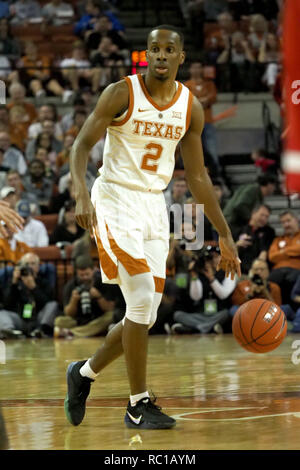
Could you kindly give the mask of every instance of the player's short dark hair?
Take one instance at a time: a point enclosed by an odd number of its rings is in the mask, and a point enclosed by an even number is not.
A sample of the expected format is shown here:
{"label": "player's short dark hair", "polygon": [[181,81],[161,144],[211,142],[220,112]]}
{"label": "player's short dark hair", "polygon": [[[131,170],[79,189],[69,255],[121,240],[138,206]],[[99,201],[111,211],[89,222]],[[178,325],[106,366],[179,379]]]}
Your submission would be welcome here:
{"label": "player's short dark hair", "polygon": [[86,255],[81,255],[75,258],[75,268],[78,269],[86,269],[90,268],[93,269],[94,267],[94,263],[91,257]]}
{"label": "player's short dark hair", "polygon": [[181,31],[173,25],[163,24],[164,25],[160,25],[153,28],[149,31],[147,39],[149,39],[150,34],[154,31],[157,30],[166,30],[171,31],[177,33],[180,39],[180,43],[183,48],[184,44],[184,37]]}

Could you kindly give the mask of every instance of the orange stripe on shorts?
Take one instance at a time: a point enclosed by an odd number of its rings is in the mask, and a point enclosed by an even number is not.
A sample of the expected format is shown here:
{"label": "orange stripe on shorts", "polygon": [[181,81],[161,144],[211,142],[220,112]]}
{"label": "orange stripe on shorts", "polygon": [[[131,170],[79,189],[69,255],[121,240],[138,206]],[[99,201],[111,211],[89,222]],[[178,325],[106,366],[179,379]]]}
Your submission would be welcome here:
{"label": "orange stripe on shorts", "polygon": [[166,279],[154,276],[153,275],[155,286],[155,292],[159,293],[163,293],[164,289],[165,280]]}
{"label": "orange stripe on shorts", "polygon": [[126,270],[131,276],[148,272],[150,272],[150,269],[147,263],[146,259],[138,259],[134,258],[126,252],[120,248],[112,236],[106,223],[106,227],[111,248],[118,260],[122,263]]}
{"label": "orange stripe on shorts", "polygon": [[101,267],[108,279],[112,279],[116,278],[118,274],[118,270],[117,266],[113,261],[105,250],[104,251],[103,245],[99,236],[98,233],[97,229],[94,229],[94,234],[97,246],[100,261]]}

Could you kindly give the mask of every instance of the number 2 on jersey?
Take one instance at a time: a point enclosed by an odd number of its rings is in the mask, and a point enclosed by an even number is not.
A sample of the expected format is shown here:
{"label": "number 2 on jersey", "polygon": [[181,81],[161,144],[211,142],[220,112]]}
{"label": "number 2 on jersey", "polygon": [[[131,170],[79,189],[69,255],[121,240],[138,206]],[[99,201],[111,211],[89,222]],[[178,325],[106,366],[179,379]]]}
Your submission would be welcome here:
{"label": "number 2 on jersey", "polygon": [[151,151],[153,148],[154,152],[152,153],[147,153],[143,155],[142,164],[141,162],[141,167],[143,170],[147,170],[152,172],[156,172],[158,167],[158,164],[150,163],[149,160],[153,160],[156,161],[160,158],[163,148],[160,144],[154,143],[150,143],[145,146],[145,148]]}

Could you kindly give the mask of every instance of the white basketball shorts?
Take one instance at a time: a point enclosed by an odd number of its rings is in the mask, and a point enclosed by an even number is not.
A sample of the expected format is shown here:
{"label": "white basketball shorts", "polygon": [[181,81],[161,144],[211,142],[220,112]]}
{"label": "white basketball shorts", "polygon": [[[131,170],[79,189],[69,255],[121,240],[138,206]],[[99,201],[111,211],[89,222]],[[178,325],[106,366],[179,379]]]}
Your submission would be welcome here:
{"label": "white basketball shorts", "polygon": [[151,272],[154,278],[156,292],[163,292],[164,283],[166,275],[166,261],[169,249],[169,221],[163,192],[156,193],[133,190],[121,185],[109,182],[102,182],[98,176],[93,186],[91,194],[91,199],[96,211],[98,225],[94,230],[100,261],[100,265],[103,283],[121,283],[118,274],[118,263],[121,262],[130,276],[147,272]]}

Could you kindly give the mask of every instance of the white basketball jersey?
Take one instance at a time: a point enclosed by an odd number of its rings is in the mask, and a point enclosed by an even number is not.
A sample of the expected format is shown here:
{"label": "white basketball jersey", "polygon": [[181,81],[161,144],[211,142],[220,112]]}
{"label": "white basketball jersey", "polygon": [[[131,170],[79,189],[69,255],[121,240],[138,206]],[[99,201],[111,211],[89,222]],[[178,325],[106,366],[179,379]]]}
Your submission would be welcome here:
{"label": "white basketball jersey", "polygon": [[125,77],[129,90],[129,108],[122,116],[113,120],[108,129],[104,149],[103,164],[100,170],[100,181],[117,183],[131,189],[158,192],[166,188],[173,174],[175,161],[174,157],[176,146],[187,130],[190,124],[192,103],[193,96],[189,90],[179,82],[175,82],[177,90],[171,102],[165,106],[159,106],[153,101],[146,88],[141,74]]}

